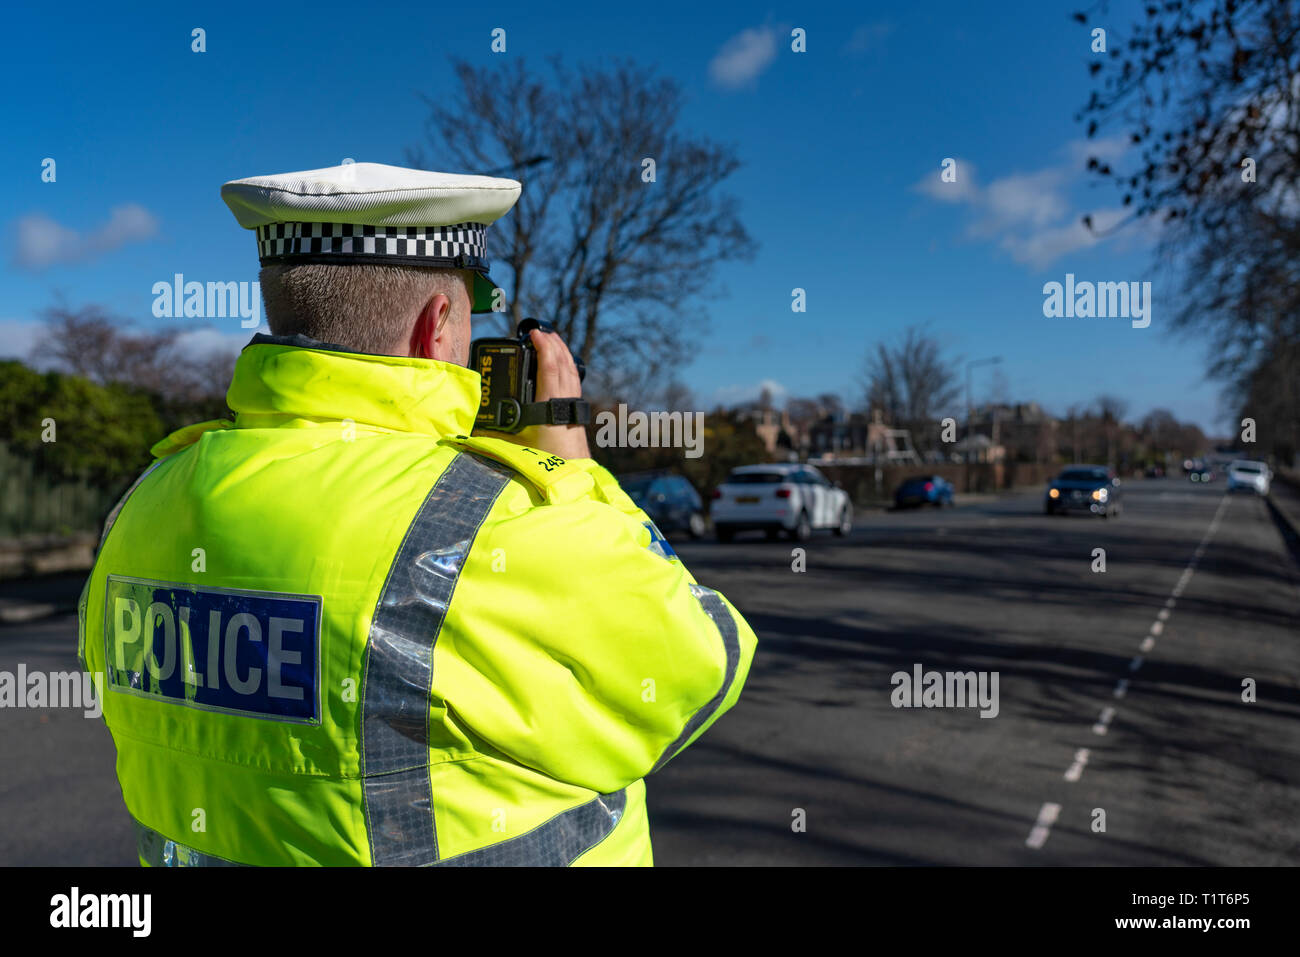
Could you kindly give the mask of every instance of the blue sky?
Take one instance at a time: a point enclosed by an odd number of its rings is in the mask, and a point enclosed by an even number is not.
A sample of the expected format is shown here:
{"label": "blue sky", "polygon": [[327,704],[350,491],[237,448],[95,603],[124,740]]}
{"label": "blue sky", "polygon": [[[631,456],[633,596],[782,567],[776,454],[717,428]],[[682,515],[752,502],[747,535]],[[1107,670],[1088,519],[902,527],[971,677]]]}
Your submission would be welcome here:
{"label": "blue sky", "polygon": [[[232,178],[334,165],[345,158],[402,165],[405,148],[422,141],[425,110],[417,94],[453,95],[450,59],[545,58],[631,57],[679,80],[690,94],[683,125],[734,146],[744,166],[729,184],[760,250],[755,259],[718,268],[719,297],[700,304],[710,319],[702,350],[681,376],[704,404],[752,397],[764,381],[789,396],[834,391],[853,396],[867,347],[921,323],[955,359],[1002,355],[1002,365],[975,370],[976,402],[998,390],[1011,401],[1037,401],[1058,414],[1103,392],[1124,397],[1132,419],[1159,405],[1216,433],[1223,431],[1216,385],[1204,379],[1204,346],[1169,332],[1172,293],[1153,258],[1150,232],[1129,228],[1102,242],[1090,241],[1077,222],[1083,212],[1114,218],[1119,197],[1084,173],[1083,129],[1072,117],[1088,96],[1089,29],[1101,25],[1118,44],[1134,8],[1123,2],[1088,29],[1070,20],[1075,4],[1018,0],[988,8],[964,2],[849,4],[568,4],[548,12],[535,5],[366,4],[133,6],[30,5],[10,11],[0,50],[12,81],[0,96],[6,147],[0,157],[3,299],[0,303],[0,354],[23,354],[38,332],[37,315],[60,296],[71,305],[97,303],[143,327],[182,324],[192,348],[236,348],[251,335],[237,320],[154,319],[152,285],[182,272],[188,280],[256,280],[255,244],[218,198],[220,184]],[[1121,319],[1047,319],[1042,286],[1069,273],[1079,280],[1153,282],[1152,322],[1142,330]],[[507,29],[507,54],[489,51],[492,28]],[[806,289],[807,313],[791,313],[791,289]],[[957,160],[957,183],[939,181],[944,158]],[[789,48],[794,26],[807,31],[807,53]],[[207,53],[190,50],[194,27],[206,30]],[[41,182],[41,162],[56,160],[57,182]]]}

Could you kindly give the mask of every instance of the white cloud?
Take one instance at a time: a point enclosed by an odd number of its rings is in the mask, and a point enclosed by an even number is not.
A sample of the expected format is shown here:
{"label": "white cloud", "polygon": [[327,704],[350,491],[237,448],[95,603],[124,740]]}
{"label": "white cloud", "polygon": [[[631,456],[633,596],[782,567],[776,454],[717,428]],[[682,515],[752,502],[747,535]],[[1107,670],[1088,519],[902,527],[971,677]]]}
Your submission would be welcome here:
{"label": "white cloud", "polygon": [[0,359],[27,359],[32,349],[44,333],[45,323],[38,320],[30,320],[8,318],[0,320]]}
{"label": "white cloud", "polygon": [[1046,169],[1034,173],[1011,175],[991,182],[984,191],[982,205],[985,215],[978,227],[983,235],[1012,227],[1026,225],[1039,228],[1058,221],[1069,214],[1069,204],[1062,193],[1066,178],[1059,169]]}
{"label": "white cloud", "polygon": [[953,181],[944,181],[942,177],[943,169],[938,169],[913,185],[913,189],[933,199],[943,202],[969,202],[978,198],[974,165],[965,160],[954,158],[956,177]]}
{"label": "white cloud", "polygon": [[788,388],[773,379],[763,379],[756,383],[746,384],[736,384],[719,387],[713,393],[711,404],[729,406],[754,401],[760,398],[765,388],[770,392],[774,407],[781,407],[788,396]]}
{"label": "white cloud", "polygon": [[709,64],[709,73],[714,82],[726,88],[739,88],[751,83],[776,59],[777,27],[751,27],[728,40]]}
{"label": "white cloud", "polygon": [[1077,168],[1085,168],[1089,158],[1096,157],[1100,162],[1107,163],[1117,160],[1130,148],[1131,142],[1127,136],[1118,135],[1101,139],[1078,139],[1070,141],[1065,148],[1073,166]]}
{"label": "white cloud", "polygon": [[223,331],[209,326],[203,326],[181,331],[176,340],[176,348],[180,353],[189,357],[198,358],[224,353],[237,353],[250,341],[255,333],[269,333],[269,328],[263,324],[261,328],[254,330]]}
{"label": "white cloud", "polygon": [[17,243],[13,262],[20,267],[37,270],[59,263],[75,263],[85,261],[130,243],[145,240],[156,234],[159,222],[148,210],[137,204],[126,204],[112,209],[107,223],[84,235],[40,213],[28,215],[17,222]]}
{"label": "white cloud", "polygon": [[[960,160],[957,165],[958,181],[944,184],[936,172],[915,183],[913,189],[934,200],[965,205],[972,215],[965,232],[968,237],[993,241],[1017,262],[1041,269],[1069,253],[1110,240],[1108,233],[1129,215],[1122,206],[1092,211],[1093,230],[1082,225],[1083,211],[1075,208],[1067,195],[1070,188],[1088,176],[1084,167],[1089,156],[1096,156],[1103,162],[1114,162],[1128,147],[1121,136],[1102,140],[1074,140],[1062,147],[1065,162],[999,178],[982,187],[976,180],[972,165]],[[1128,242],[1151,240],[1151,229],[1129,230]]]}
{"label": "white cloud", "polygon": [[[206,325],[180,329],[175,342],[175,348],[180,355],[196,359],[218,355],[238,353],[251,339],[255,332],[268,333],[269,329],[264,324],[258,329],[242,329],[227,331]],[[39,319],[0,318],[0,359],[13,358],[29,361],[32,348],[47,335],[47,324]],[[133,326],[122,331],[130,333],[151,332],[166,328],[175,329],[175,325],[151,327]]]}

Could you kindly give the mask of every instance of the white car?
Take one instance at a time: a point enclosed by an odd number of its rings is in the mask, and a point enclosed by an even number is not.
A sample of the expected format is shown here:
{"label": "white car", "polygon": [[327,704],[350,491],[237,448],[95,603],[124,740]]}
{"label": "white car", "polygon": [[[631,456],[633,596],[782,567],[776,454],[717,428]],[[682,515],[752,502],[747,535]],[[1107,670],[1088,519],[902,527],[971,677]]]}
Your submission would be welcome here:
{"label": "white car", "polygon": [[710,512],[718,541],[728,543],[739,530],[765,530],[770,538],[775,538],[783,531],[799,542],[807,540],[815,528],[831,528],[838,535],[847,535],[852,529],[852,506],[847,492],[827,480],[815,467],[801,464],[746,465],[735,469],[714,492]]}
{"label": "white car", "polygon": [[1271,471],[1265,463],[1251,460],[1237,460],[1230,463],[1227,468],[1227,491],[1235,491],[1239,489],[1249,489],[1261,495],[1267,495],[1269,491],[1272,475]]}

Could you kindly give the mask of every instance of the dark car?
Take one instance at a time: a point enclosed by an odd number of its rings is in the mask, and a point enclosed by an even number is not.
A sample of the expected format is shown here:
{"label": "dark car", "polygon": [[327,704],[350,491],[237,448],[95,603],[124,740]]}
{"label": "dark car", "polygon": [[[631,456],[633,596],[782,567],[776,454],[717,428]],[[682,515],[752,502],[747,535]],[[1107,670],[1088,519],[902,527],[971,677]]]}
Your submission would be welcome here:
{"label": "dark car", "polygon": [[1206,483],[1214,481],[1216,477],[1216,472],[1210,463],[1204,459],[1196,458],[1184,464],[1184,469],[1190,481],[1198,483]]}
{"label": "dark car", "polygon": [[1072,466],[1065,469],[1054,479],[1049,482],[1045,495],[1044,508],[1046,514],[1064,513],[1073,510],[1086,511],[1103,517],[1118,516],[1121,511],[1121,501],[1120,480],[1111,469],[1103,466]]}
{"label": "dark car", "polygon": [[895,492],[895,508],[903,508],[931,504],[937,507],[950,506],[954,505],[954,489],[951,483],[937,475],[928,475],[908,478],[899,485]]}
{"label": "dark car", "polygon": [[650,472],[633,474],[620,477],[620,485],[634,502],[647,513],[662,533],[667,534],[681,530],[687,531],[693,539],[702,537],[707,530],[702,500],[690,482],[683,476],[671,473]]}

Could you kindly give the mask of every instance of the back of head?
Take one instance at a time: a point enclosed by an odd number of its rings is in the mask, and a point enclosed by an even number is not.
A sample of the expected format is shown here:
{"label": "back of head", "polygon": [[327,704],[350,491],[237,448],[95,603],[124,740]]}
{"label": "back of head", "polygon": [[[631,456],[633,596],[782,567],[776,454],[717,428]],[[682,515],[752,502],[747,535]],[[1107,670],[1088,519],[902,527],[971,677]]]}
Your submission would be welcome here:
{"label": "back of head", "polygon": [[220,194],[241,226],[256,233],[267,319],[273,334],[303,336],[358,352],[441,359],[465,364],[470,314],[497,311],[499,292],[488,272],[486,233],[489,225],[509,211],[520,195],[521,183],[511,179],[410,169],[372,163],[349,163],[334,167],[245,178],[224,183]]}
{"label": "back of head", "polygon": [[289,336],[299,334],[355,352],[404,356],[409,355],[409,342],[416,319],[432,297],[442,292],[454,303],[471,295],[472,277],[469,271],[400,265],[303,263],[271,263],[261,268],[260,281],[268,324],[273,335]]}

